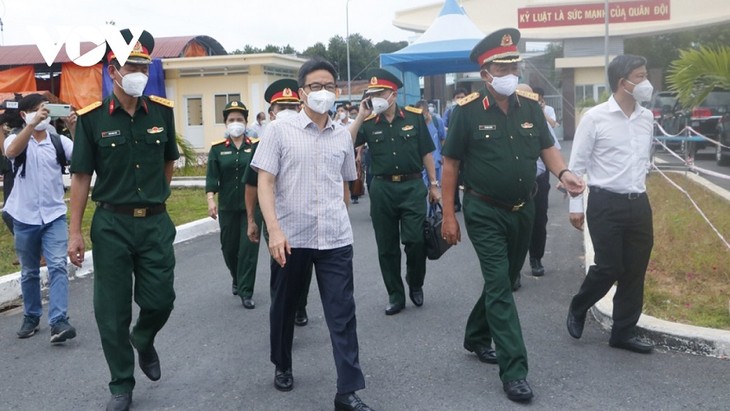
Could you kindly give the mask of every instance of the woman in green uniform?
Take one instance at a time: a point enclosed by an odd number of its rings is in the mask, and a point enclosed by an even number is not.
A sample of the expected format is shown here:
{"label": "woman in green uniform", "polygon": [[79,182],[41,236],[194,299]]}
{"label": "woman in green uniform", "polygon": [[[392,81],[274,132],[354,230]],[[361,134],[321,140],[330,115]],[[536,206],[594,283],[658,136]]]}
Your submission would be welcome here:
{"label": "woman in green uniform", "polygon": [[[244,198],[245,183],[244,175],[247,171],[253,154],[252,146],[257,140],[246,135],[248,110],[241,101],[230,101],[223,110],[223,118],[227,128],[225,139],[213,144],[209,152],[206,177],[206,192],[209,216],[219,220],[221,247],[225,263],[232,277],[232,293],[240,297],[245,308],[250,309],[256,308],[252,298],[255,279],[259,248],[258,243],[251,242],[246,234],[248,226]],[[261,214],[257,211],[256,224],[261,226]],[[218,196],[218,204],[215,199],[216,192]]]}

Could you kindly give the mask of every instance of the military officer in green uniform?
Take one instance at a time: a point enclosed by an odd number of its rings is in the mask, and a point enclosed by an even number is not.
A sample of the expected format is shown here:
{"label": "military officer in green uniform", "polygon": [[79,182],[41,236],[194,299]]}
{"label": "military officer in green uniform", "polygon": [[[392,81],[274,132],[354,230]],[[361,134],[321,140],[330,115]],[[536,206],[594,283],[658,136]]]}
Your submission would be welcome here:
{"label": "military officer in green uniform", "polygon": [[[376,238],[380,268],[389,298],[385,311],[386,315],[398,314],[405,306],[405,292],[401,274],[401,255],[400,242],[403,243],[407,261],[406,281],[409,287],[409,296],[416,307],[423,304],[423,286],[426,269],[426,256],[423,229],[427,210],[423,206],[428,193],[428,200],[435,203],[441,199],[432,154],[435,148],[420,108],[409,107],[401,108],[395,103],[398,91],[404,84],[394,75],[383,69],[373,69],[368,75],[370,82],[366,91],[367,98],[362,101],[357,118],[350,127],[356,147],[367,143],[372,161],[371,169],[374,176],[370,192],[371,206],[370,212]],[[425,167],[430,183],[428,188],[424,185],[421,172]]]}
{"label": "military officer in green uniform", "polygon": [[[301,103],[298,94],[298,85],[295,79],[278,79],[266,88],[264,97],[266,102],[270,104],[268,112],[272,121],[297,113],[301,110]],[[261,221],[254,221],[253,210],[258,209],[258,200],[257,187],[258,173],[249,166],[245,177],[246,191],[246,209],[250,210],[248,218],[248,235],[250,240],[258,242],[260,238],[260,231]],[[310,287],[313,269],[311,264],[309,268],[305,273],[305,279],[295,315],[295,326],[305,326],[309,323],[306,309],[308,293]],[[255,144],[253,149],[254,153],[258,144]]]}
{"label": "military officer in green uniform", "polygon": [[[225,263],[232,278],[232,293],[239,296],[245,309],[255,309],[255,303],[252,297],[254,288],[259,248],[258,242],[252,242],[247,236],[248,226],[247,214],[244,202],[245,186],[244,175],[247,171],[253,154],[253,146],[259,139],[247,136],[247,127],[248,109],[241,101],[230,101],[223,110],[223,118],[226,125],[226,138],[212,145],[208,157],[206,179],[206,192],[209,216],[215,219],[219,218],[221,247]],[[254,208],[252,217],[256,225],[261,225],[262,215]],[[216,192],[218,196],[218,204],[215,200]]]}
{"label": "military officer in green uniform", "polygon": [[[520,33],[515,29],[503,29],[489,35],[474,47],[470,59],[476,63],[487,86],[459,101],[450,119],[448,134],[442,153],[444,160],[443,178],[444,212],[442,234],[449,243],[456,244],[460,239],[459,226],[455,216],[454,198],[457,176],[461,165],[465,189],[463,205],[464,219],[469,236],[479,259],[485,285],[468,319],[463,348],[476,353],[481,362],[499,363],[499,373],[507,397],[514,401],[530,401],[533,393],[526,379],[528,370],[527,354],[511,288],[522,267],[528,250],[534,215],[533,197],[535,188],[536,160],[541,157],[550,171],[575,195],[583,190],[582,182],[569,173],[559,151],[555,148],[541,108],[533,94],[515,94],[518,78],[520,57],[517,49]],[[493,340],[497,352],[490,347]]]}
{"label": "military officer in green uniform", "polygon": [[[111,375],[109,386],[112,396],[107,405],[107,410],[128,410],[131,404],[134,385],[134,346],[138,353],[140,370],[153,382],[161,377],[160,361],[154,346],[155,337],[169,318],[175,298],[173,286],[175,261],[173,242],[176,230],[166,210],[165,202],[169,195],[174,162],[179,156],[171,101],[159,97],[142,95],[147,82],[154,38],[144,30],[123,65],[110,49],[105,56],[108,65],[105,69],[113,82],[113,93],[102,102],[97,102],[79,110],[71,168],[72,172],[70,230],[68,254],[72,263],[80,267],[83,262],[85,246],[81,230],[81,224],[88,196],[92,174],[97,174],[91,199],[96,203],[90,235],[93,246],[94,290],[94,309],[103,349]],[[140,308],[138,320],[130,332],[132,315],[132,297]],[[131,43],[133,36],[129,29],[120,31],[126,42]]]}

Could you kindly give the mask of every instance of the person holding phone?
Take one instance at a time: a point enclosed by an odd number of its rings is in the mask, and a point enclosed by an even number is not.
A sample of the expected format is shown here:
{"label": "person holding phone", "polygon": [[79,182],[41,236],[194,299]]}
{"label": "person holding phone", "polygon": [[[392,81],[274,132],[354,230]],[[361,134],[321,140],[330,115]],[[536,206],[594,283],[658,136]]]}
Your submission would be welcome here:
{"label": "person holding phone", "polygon": [[[424,302],[423,284],[426,272],[426,253],[423,229],[426,216],[425,200],[436,202],[440,201],[439,183],[437,179],[432,151],[436,150],[421,109],[410,107],[400,108],[396,103],[398,89],[404,85],[396,76],[384,69],[374,69],[369,72],[370,81],[357,118],[349,129],[356,147],[367,144],[371,158],[371,168],[374,176],[370,193],[370,211],[376,238],[380,268],[388,296],[388,303],[385,309],[385,315],[395,315],[405,308],[405,290],[401,275],[401,242],[404,246],[406,257],[406,279],[409,289],[409,297],[415,306],[420,307]],[[428,178],[428,188],[424,186],[421,172],[425,168]]]}
{"label": "person holding phone", "polygon": [[[14,184],[3,210],[12,217],[16,251],[21,265],[21,284],[24,314],[23,322],[17,333],[19,338],[29,338],[38,331],[42,309],[40,278],[41,256],[45,257],[49,279],[49,298],[48,323],[51,328],[50,343],[60,343],[76,337],[76,330],[68,321],[68,274],[66,266],[66,251],[68,239],[62,172],[62,166],[59,162],[59,154],[68,160],[72,157],[73,142],[65,136],[52,137],[52,126],[46,99],[39,94],[29,94],[18,101],[17,110],[6,111],[3,121],[15,129],[4,142],[4,153],[14,164]],[[59,138],[62,153],[58,153],[51,138]]]}

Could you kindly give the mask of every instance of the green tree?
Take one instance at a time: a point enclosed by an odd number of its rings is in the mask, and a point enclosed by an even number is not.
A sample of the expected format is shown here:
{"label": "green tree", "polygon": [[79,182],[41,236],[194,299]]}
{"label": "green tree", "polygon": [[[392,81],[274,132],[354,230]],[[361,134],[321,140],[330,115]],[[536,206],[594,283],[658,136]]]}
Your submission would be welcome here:
{"label": "green tree", "polygon": [[646,56],[649,69],[656,68],[664,69],[680,57],[680,50],[687,49],[698,49],[703,46],[707,47],[730,44],[730,25],[724,24],[692,30],[626,39],[624,43],[624,53]]}
{"label": "green tree", "polygon": [[667,78],[670,90],[677,92],[679,101],[686,107],[693,107],[701,103],[713,89],[720,88],[730,91],[730,46],[720,46],[716,47],[702,47],[698,49],[680,50],[679,58],[672,62],[669,68]]}

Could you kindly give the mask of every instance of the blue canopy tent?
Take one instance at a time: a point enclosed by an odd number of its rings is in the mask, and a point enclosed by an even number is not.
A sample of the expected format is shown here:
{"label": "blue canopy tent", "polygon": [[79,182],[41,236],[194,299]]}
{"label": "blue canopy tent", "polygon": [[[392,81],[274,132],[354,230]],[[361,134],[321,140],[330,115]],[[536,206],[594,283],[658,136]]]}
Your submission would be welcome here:
{"label": "blue canopy tent", "polygon": [[418,39],[408,46],[398,51],[380,55],[380,66],[396,75],[404,82],[404,90],[399,94],[398,103],[402,105],[415,103],[420,97],[420,89],[418,77],[439,74],[478,71],[477,64],[469,60],[469,55],[473,47],[485,37],[484,33],[471,21],[455,0],[446,0],[438,16],[431,25]]}

